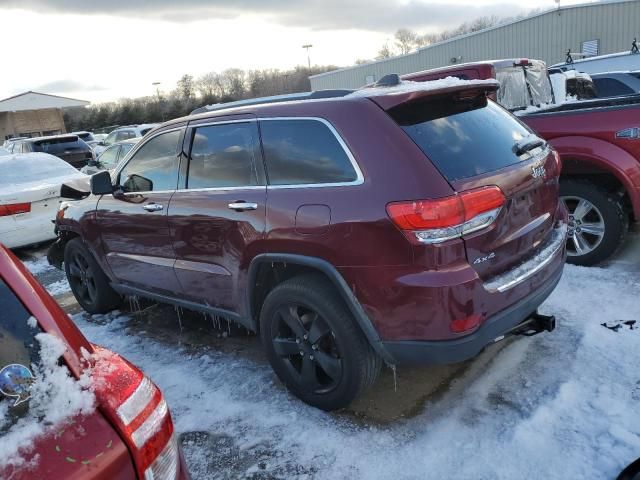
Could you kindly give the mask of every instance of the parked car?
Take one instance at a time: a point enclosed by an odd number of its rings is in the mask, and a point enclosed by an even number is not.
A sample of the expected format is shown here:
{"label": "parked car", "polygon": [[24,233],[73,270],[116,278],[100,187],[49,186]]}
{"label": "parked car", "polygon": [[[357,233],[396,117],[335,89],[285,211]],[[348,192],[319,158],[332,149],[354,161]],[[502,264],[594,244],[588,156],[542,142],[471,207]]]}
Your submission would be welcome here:
{"label": "parked car", "polygon": [[134,138],[141,138],[159,124],[142,124],[140,125],[135,125],[123,127],[120,127],[114,130],[101,142],[95,146],[94,150],[97,156],[104,151],[104,150],[115,143]]}
{"label": "parked car", "polygon": [[102,170],[113,170],[121,160],[122,161],[135,145],[140,141],[140,137],[118,142],[108,147],[93,161],[90,161],[88,165],[82,168],[80,172],[91,175]]}
{"label": "parked car", "polygon": [[21,247],[50,240],[56,238],[53,222],[61,202],[60,191],[63,183],[87,177],[59,158],[43,153],[31,153],[27,154],[12,154],[0,157],[0,218],[0,242],[11,248]]}
{"label": "parked car", "polygon": [[576,70],[592,74],[603,72],[618,71],[640,71],[640,54],[627,51],[612,54],[595,56],[581,59],[577,59],[567,62],[555,64],[550,67],[552,69],[559,69],[563,71],[568,70]]}
{"label": "parked car", "polygon": [[3,147],[0,147],[0,156],[2,156],[11,154],[11,152],[10,152]]}
{"label": "parked car", "polygon": [[608,259],[623,244],[630,222],[640,220],[640,131],[637,120],[640,110],[640,95],[554,104],[551,85],[543,62],[529,59],[508,59],[456,65],[405,75],[404,80],[429,81],[454,76],[475,79],[497,79],[501,85],[497,95],[498,102],[518,115],[521,120],[545,139],[558,151],[562,160],[561,196],[569,212],[570,224],[568,246],[569,262],[581,265],[593,265]]}
{"label": "parked car", "polygon": [[[403,84],[354,92],[335,91],[332,98],[279,102],[254,100],[167,122],[145,137],[112,174],[103,171],[91,177],[92,196],[64,207],[57,215],[58,241],[48,250],[49,263],[64,269],[76,299],[86,311],[95,313],[117,308],[124,295],[136,295],[226,317],[259,334],[275,372],[291,392],[312,405],[329,411],[346,406],[375,380],[381,365],[451,363],[466,360],[509,334],[553,330],[553,319],[534,314],[559,281],[565,260],[566,212],[558,200],[559,157],[542,139],[485,96],[498,88],[496,81],[420,84],[414,92]],[[77,261],[89,268],[96,289],[87,290]]]}
{"label": "parked car", "polygon": [[28,138],[29,137],[15,137],[5,140],[2,146],[6,149],[8,150],[12,143],[16,142],[16,141]]}
{"label": "parked car", "polygon": [[70,132],[75,135],[76,135],[86,143],[92,148],[103,140],[105,138],[99,138],[91,132],[87,131],[78,131],[76,132]]}
{"label": "parked car", "polygon": [[81,139],[77,135],[66,134],[53,136],[23,139],[12,143],[10,152],[15,153],[21,153],[40,152],[50,154],[62,159],[74,167],[79,169],[85,166],[89,160],[93,160],[94,156],[92,149]]}
{"label": "parked car", "polygon": [[[90,343],[55,301],[11,252],[0,244],[0,346],[0,402],[3,406],[3,420],[0,431],[3,436],[15,433],[22,443],[20,452],[17,445],[11,445],[24,462],[12,461],[0,463],[0,477],[15,480],[41,478],[142,479],[169,480],[188,479],[188,474],[175,433],[171,417],[162,393],[142,371],[115,353]],[[68,408],[65,399],[37,398],[29,386],[39,377],[36,366],[43,362],[40,345],[42,333],[52,335],[65,348],[60,362],[52,367],[67,370],[72,379],[56,377],[55,382],[64,381],[66,387],[77,389],[76,396],[88,387],[95,395],[96,407],[88,413],[65,417],[64,412],[51,410]],[[50,364],[40,372],[45,378]],[[74,382],[84,376],[82,387]],[[49,424],[49,413],[57,423]],[[48,360],[52,364],[59,357]],[[47,393],[40,387],[39,393]]]}

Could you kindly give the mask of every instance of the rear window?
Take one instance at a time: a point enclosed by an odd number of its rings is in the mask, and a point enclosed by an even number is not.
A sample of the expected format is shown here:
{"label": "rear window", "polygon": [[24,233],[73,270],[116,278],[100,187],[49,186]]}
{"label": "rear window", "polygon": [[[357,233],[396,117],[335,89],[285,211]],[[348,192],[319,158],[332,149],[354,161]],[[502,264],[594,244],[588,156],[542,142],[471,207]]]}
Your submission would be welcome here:
{"label": "rear window", "polygon": [[[0,278],[0,338],[0,389],[9,394],[18,394],[21,387],[21,381],[25,382],[29,381],[27,373],[32,370],[31,363],[39,363],[39,345],[34,336],[42,332],[33,319],[30,323],[30,314],[4,281]],[[29,401],[15,405],[17,398],[0,394],[0,435],[5,432],[19,419],[25,416],[28,412]]]}
{"label": "rear window", "polygon": [[33,143],[34,151],[47,153],[55,155],[70,150],[79,150],[83,151],[90,150],[90,147],[82,140],[76,137],[68,137],[64,138],[45,140],[40,140]]}
{"label": "rear window", "polygon": [[291,120],[267,120],[261,121],[261,134],[269,185],[331,184],[352,182],[359,178],[344,148],[326,124],[320,121],[308,119],[295,119]]}
{"label": "rear window", "polygon": [[453,101],[450,97],[446,97],[394,108],[388,112],[449,181],[454,181],[501,169],[520,161],[513,151],[514,143],[532,133],[528,129],[502,108],[483,97],[478,97],[468,100]]}

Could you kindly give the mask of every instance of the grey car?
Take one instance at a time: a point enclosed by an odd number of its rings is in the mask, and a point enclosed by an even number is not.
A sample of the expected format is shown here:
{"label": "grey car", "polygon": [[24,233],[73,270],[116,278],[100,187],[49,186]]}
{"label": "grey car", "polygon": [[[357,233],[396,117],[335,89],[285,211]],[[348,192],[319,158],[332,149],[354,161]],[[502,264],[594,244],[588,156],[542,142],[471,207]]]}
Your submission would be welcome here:
{"label": "grey car", "polygon": [[94,161],[90,161],[88,165],[82,168],[81,172],[86,174],[91,175],[103,170],[113,170],[126,156],[131,150],[141,139],[141,137],[137,137],[121,141],[113,144],[106,148]]}

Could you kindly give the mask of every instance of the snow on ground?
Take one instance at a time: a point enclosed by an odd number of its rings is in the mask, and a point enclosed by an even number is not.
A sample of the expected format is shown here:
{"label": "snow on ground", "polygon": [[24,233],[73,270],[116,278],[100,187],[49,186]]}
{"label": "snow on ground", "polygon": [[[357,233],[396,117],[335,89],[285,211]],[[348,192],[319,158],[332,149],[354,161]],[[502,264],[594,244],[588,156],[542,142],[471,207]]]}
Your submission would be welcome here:
{"label": "snow on ground", "polygon": [[[71,289],[65,275],[53,266],[49,264],[45,254],[45,256],[40,257],[23,261],[24,264],[31,273],[35,276],[37,276],[42,284],[50,294],[54,296],[69,292],[71,291]],[[43,281],[41,277],[50,277],[59,278],[59,280],[53,281]]]}
{"label": "snow on ground", "polygon": [[[183,433],[183,446],[193,478],[322,478],[413,479],[614,478],[624,466],[640,455],[640,322],[632,328],[619,321],[640,320],[640,275],[616,270],[567,266],[561,284],[542,308],[543,313],[556,314],[558,327],[553,333],[518,339],[485,362],[476,362],[436,401],[426,405],[419,415],[387,427],[355,423],[352,419],[312,409],[283,391],[269,368],[242,358],[212,350],[206,354],[193,356],[178,345],[172,346],[126,332],[130,318],[119,313],[92,319],[84,313],[73,317],[88,339],[118,352],[142,368],[163,390],[172,412],[177,431]],[[604,322],[621,324],[616,332],[601,326]]]}

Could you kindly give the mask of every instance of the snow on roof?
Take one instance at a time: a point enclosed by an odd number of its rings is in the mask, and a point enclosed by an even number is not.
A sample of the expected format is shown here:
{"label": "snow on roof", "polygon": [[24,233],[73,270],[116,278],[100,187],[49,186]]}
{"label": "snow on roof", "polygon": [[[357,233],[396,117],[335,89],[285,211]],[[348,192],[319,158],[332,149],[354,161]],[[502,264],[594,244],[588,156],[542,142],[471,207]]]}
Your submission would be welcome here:
{"label": "snow on roof", "polygon": [[90,102],[82,100],[30,91],[0,100],[0,112],[9,112],[58,108],[80,107],[89,105]]}
{"label": "snow on roof", "polygon": [[471,88],[476,87],[499,87],[499,82],[493,79],[481,80],[462,80],[456,77],[446,77],[446,78],[430,81],[421,82],[407,81],[402,81],[397,85],[386,87],[378,86],[363,88],[349,94],[344,98],[355,97],[370,97],[386,95],[394,95],[415,92],[425,92],[441,90],[453,87],[463,86]]}

